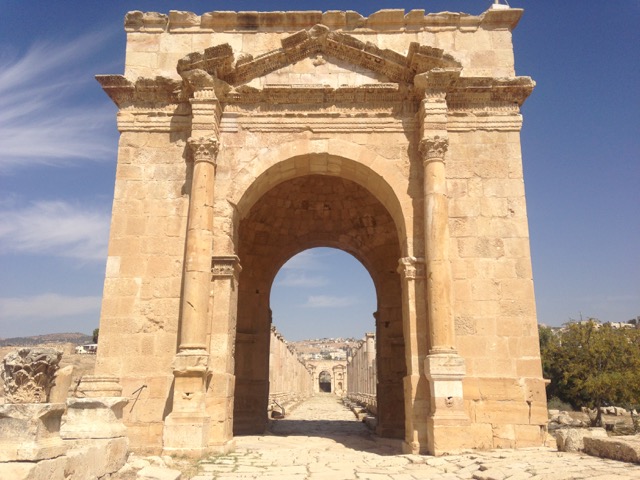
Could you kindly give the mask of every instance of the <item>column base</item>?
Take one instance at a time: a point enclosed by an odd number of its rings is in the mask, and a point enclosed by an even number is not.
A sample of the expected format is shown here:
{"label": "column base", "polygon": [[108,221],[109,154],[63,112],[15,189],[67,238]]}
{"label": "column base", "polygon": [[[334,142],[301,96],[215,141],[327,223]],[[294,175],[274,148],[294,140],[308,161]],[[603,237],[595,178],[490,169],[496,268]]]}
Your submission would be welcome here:
{"label": "column base", "polygon": [[402,444],[402,454],[408,454],[421,455],[428,454],[428,450],[426,446],[422,446],[419,442],[410,442],[404,441]]}
{"label": "column base", "polygon": [[428,437],[427,448],[429,454],[438,455],[455,452],[467,447],[464,437],[464,431],[471,423],[464,408],[462,381],[466,372],[464,359],[455,353],[431,353],[425,360],[425,372],[430,384],[431,396],[431,412],[427,422]]}
{"label": "column base", "polygon": [[209,427],[209,419],[201,415],[179,412],[170,414],[165,420],[163,431],[163,454],[174,455],[183,455],[192,458],[200,458],[208,453],[207,442]]}
{"label": "column base", "polygon": [[67,410],[60,427],[60,434],[63,439],[99,439],[126,437],[126,426],[122,423],[123,409],[130,399],[124,397],[92,397],[88,398],[67,398]]}
{"label": "column base", "polygon": [[405,433],[402,452],[412,454],[426,453],[426,446],[429,433],[427,426],[427,422],[430,412],[429,387],[429,383],[426,376],[414,375],[404,377],[405,415]]}

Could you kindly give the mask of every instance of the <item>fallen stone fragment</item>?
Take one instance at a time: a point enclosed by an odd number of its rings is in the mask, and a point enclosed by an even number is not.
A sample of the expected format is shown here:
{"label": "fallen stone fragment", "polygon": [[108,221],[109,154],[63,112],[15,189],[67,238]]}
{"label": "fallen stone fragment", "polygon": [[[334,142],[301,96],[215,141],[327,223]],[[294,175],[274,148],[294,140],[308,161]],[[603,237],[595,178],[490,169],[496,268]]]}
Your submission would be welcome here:
{"label": "fallen stone fragment", "polygon": [[601,438],[584,438],[584,452],[590,455],[605,458],[640,464],[640,436],[636,435],[632,436],[628,436]]}
{"label": "fallen stone fragment", "polygon": [[137,475],[137,480],[181,480],[181,472],[177,470],[165,468],[154,466],[148,466],[140,470]]}
{"label": "fallen stone fragment", "polygon": [[562,452],[575,452],[582,451],[584,447],[584,438],[608,438],[606,431],[602,428],[591,428],[587,429],[581,428],[566,428],[555,431],[555,433],[558,450]]}

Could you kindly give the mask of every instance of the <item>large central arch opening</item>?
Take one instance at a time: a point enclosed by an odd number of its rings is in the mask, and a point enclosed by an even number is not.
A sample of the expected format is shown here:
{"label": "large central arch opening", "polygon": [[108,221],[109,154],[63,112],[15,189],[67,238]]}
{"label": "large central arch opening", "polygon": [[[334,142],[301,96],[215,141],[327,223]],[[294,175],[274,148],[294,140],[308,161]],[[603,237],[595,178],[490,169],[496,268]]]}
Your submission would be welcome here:
{"label": "large central arch opening", "polygon": [[397,268],[401,252],[397,226],[388,210],[372,193],[354,181],[337,176],[308,174],[282,181],[257,197],[238,224],[238,254],[243,268],[239,280],[237,330],[235,360],[234,434],[262,433],[266,429],[269,385],[269,337],[272,320],[270,296],[274,278],[285,262],[298,253],[313,247],[332,247],[345,251],[358,259],[370,274],[375,288],[377,309],[375,315],[377,350],[378,394],[378,434],[389,437],[404,438],[404,407],[403,378],[406,374],[403,332],[401,283]]}

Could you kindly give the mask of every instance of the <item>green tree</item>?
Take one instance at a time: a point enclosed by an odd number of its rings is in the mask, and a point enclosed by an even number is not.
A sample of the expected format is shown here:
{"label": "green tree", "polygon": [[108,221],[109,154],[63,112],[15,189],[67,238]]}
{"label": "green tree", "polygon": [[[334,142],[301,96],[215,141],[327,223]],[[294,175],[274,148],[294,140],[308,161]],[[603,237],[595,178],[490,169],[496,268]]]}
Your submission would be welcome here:
{"label": "green tree", "polygon": [[99,328],[95,328],[93,332],[93,343],[97,343],[98,342],[99,332]]}
{"label": "green tree", "polygon": [[594,424],[601,425],[602,421],[600,407],[610,404],[614,405],[629,406],[636,405],[640,399],[640,330],[634,329],[613,328],[608,324],[601,325],[591,320],[586,322],[568,324],[553,338],[546,338],[545,348],[541,348],[545,373],[551,381],[549,388],[549,397],[554,395],[576,407],[584,406],[596,409],[597,413]]}
{"label": "green tree", "polygon": [[543,375],[544,378],[552,380],[551,381],[547,388],[547,394],[549,399],[554,397],[558,398],[559,394],[557,390],[557,383],[553,380],[557,377],[557,373],[554,368],[553,357],[551,353],[556,347],[558,343],[558,338],[553,329],[543,325],[539,325],[538,328]]}

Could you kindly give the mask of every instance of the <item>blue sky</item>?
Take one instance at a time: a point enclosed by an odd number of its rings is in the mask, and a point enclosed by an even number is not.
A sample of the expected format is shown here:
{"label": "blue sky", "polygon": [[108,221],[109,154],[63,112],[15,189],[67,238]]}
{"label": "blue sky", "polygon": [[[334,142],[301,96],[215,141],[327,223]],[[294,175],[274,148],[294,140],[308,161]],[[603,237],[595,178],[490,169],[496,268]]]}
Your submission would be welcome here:
{"label": "blue sky", "polygon": [[[161,11],[177,9],[201,13],[212,10],[284,10],[292,8],[291,2],[114,1],[108,2],[0,0],[0,263],[0,337],[71,331],[90,332],[98,325],[118,138],[115,123],[116,109],[93,78],[94,74],[123,73],[125,42],[122,18],[128,10]],[[510,4],[526,11],[514,34],[517,74],[532,76],[538,85],[523,107],[524,120],[522,143],[539,323],[558,325],[582,315],[608,321],[628,320],[640,314],[640,87],[639,34],[640,4],[637,0],[611,2],[512,0]],[[272,296],[275,324],[289,339],[362,335],[373,328],[372,313],[375,309],[373,285],[365,270],[350,255],[324,248],[295,258],[278,273]],[[294,9],[355,10],[366,16],[380,8],[425,8],[428,12],[457,11],[479,14],[490,6],[491,0],[409,1],[298,1]]]}

